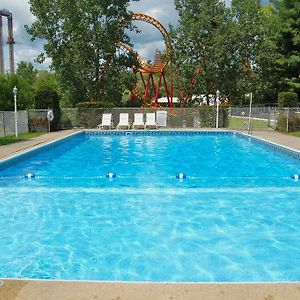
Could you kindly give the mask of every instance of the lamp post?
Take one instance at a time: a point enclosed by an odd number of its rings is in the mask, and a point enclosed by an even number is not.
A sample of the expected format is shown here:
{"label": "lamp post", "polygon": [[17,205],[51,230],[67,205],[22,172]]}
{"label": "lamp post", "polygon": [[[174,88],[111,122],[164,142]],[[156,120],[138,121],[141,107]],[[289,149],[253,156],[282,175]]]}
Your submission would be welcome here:
{"label": "lamp post", "polygon": [[251,128],[251,119],[252,109],[253,93],[251,93],[253,92],[249,93],[250,98],[249,109],[248,124],[248,134],[250,134]]}
{"label": "lamp post", "polygon": [[18,123],[17,108],[17,88],[15,85],[13,89],[14,99],[14,106],[15,122],[15,136],[18,137]]}
{"label": "lamp post", "polygon": [[220,128],[219,127],[219,106],[220,92],[218,89],[216,92],[216,103],[217,107],[216,112],[216,129]]}

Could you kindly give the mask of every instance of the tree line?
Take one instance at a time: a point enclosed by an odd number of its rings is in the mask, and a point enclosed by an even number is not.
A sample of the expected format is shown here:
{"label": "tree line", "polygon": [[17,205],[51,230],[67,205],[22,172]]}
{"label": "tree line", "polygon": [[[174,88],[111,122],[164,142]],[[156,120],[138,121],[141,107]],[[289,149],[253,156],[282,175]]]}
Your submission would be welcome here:
{"label": "tree line", "polygon": [[[174,67],[173,78],[175,82],[174,96],[179,96],[179,91],[176,87],[180,85],[189,99],[189,105],[193,105],[192,94],[214,94],[217,89],[234,104],[243,104],[246,94],[253,92],[256,103],[276,103],[280,92],[288,92],[297,103],[300,93],[300,53],[299,22],[300,8],[298,0],[272,0],[268,6],[262,6],[259,0],[232,0],[230,7],[220,0],[174,0],[179,16],[178,26],[174,27],[170,26],[170,41],[173,47],[173,53],[169,58]],[[0,75],[0,110],[9,110],[13,108],[12,88],[16,84],[19,90],[19,104],[21,109],[30,108],[49,107],[58,101],[62,107],[73,107],[83,102],[96,103],[100,106],[119,106],[130,105],[130,91],[134,84],[142,88],[141,82],[137,80],[131,70],[132,66],[137,65],[136,58],[130,53],[122,52],[118,47],[118,42],[131,45],[128,32],[139,30],[131,23],[130,0],[50,1],[29,0],[31,11],[36,18],[36,22],[26,28],[33,40],[39,38],[45,41],[44,52],[37,57],[37,62],[43,62],[47,56],[52,60],[51,71],[35,71],[31,63],[23,62],[19,63],[16,74]],[[196,83],[190,88],[192,80]]]}
{"label": "tree line", "polygon": [[32,63],[22,61],[18,64],[16,73],[14,74],[9,73],[5,74],[0,74],[0,110],[13,110],[14,108],[13,87],[16,86],[17,88],[18,109],[22,110],[36,108],[55,108],[59,106],[59,102],[62,98],[59,93],[62,95],[60,85],[54,72],[52,72],[41,70],[35,70]]}
{"label": "tree line", "polygon": [[[223,1],[213,0],[174,0],[180,17],[178,27],[171,30],[174,48],[174,57],[183,77],[186,86],[196,76],[197,82],[193,93],[214,93],[218,89],[229,98],[232,104],[242,103],[246,94],[252,92],[257,103],[272,103],[277,102],[277,96],[279,92],[295,92],[298,99],[300,92],[300,56],[299,21],[300,11],[299,0],[274,0],[267,6],[262,6],[259,0],[231,0],[231,6],[227,7]],[[201,71],[198,75],[194,75],[197,66]]]}

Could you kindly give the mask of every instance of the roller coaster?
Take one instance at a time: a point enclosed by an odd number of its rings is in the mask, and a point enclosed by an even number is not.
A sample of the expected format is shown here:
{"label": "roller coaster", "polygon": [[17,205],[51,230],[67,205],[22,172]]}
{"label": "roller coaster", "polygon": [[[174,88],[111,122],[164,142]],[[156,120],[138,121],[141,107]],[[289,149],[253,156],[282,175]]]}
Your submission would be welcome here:
{"label": "roller coaster", "polygon": [[[158,99],[162,84],[163,83],[169,107],[173,108],[173,77],[172,73],[173,68],[176,68],[176,73],[178,86],[180,93],[180,102],[183,107],[188,99],[188,95],[185,98],[178,74],[178,70],[174,64],[170,66],[169,71],[170,69],[169,83],[165,75],[166,68],[171,61],[172,63],[172,47],[169,38],[169,34],[162,24],[151,16],[141,13],[134,13],[131,17],[131,21],[141,21],[146,22],[158,29],[163,37],[166,49],[163,55],[156,53],[153,64],[146,61],[131,47],[126,44],[120,42],[118,45],[122,50],[130,52],[135,56],[138,66],[133,66],[133,70],[135,73],[139,73],[144,87],[143,99],[146,104],[158,106]],[[192,89],[196,83],[196,79],[194,77],[189,89]],[[134,85],[132,92],[132,97],[137,94],[136,89],[136,85]],[[155,84],[154,75],[158,76],[158,80]],[[196,75],[200,74],[200,68],[197,68]],[[150,99],[151,91],[155,98]]]}

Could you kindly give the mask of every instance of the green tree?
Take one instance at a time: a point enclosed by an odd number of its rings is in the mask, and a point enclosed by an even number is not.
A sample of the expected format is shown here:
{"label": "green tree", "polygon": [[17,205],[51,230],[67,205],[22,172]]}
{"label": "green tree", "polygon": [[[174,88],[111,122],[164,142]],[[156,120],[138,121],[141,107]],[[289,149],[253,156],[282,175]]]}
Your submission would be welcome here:
{"label": "green tree", "polygon": [[[52,67],[57,73],[64,89],[68,89],[70,98],[76,103],[81,100],[91,99],[100,100],[107,97],[110,91],[112,91],[112,85],[116,83],[115,78],[117,77],[120,66],[124,65],[123,56],[117,56],[116,53],[117,42],[129,43],[129,39],[125,32],[125,28],[131,29],[130,14],[127,8],[129,4],[130,0],[122,0],[102,1],[92,0],[88,1],[78,0],[46,1],[34,0],[30,0],[31,11],[37,19],[31,27],[27,27],[28,32],[35,38],[41,38],[47,40],[44,49],[47,56],[52,57]],[[38,60],[43,62],[45,54],[41,54]]]}
{"label": "green tree", "polygon": [[257,75],[259,79],[255,87],[255,98],[264,103],[277,103],[278,86],[279,76],[276,70],[275,62],[278,58],[277,46],[276,45],[275,37],[277,33],[280,26],[274,7],[272,5],[268,5],[261,8],[262,25],[262,29],[260,35],[260,42],[258,46],[258,53],[256,57],[257,62],[256,71]]}
{"label": "green tree", "polygon": [[[262,20],[260,0],[232,0],[231,12],[234,25],[233,38],[234,42],[235,62],[236,69],[235,70],[237,75],[236,86],[237,97],[243,98],[245,94],[256,91],[256,87],[260,80],[258,72],[259,67],[258,60],[259,51],[262,40]],[[256,94],[254,98],[255,100],[257,95]]]}
{"label": "green tree", "polygon": [[38,91],[35,97],[35,108],[38,109],[48,109],[46,108],[54,109],[58,109],[60,108],[59,103],[59,97],[58,93],[54,90],[50,89],[43,89]]}
{"label": "green tree", "polygon": [[[259,0],[231,0],[231,7],[226,7],[223,1],[195,0],[176,0],[175,4],[180,16],[178,28],[172,31],[172,35],[174,47],[174,55],[176,63],[179,67],[181,75],[187,94],[191,82],[194,77],[198,81],[192,93],[196,94],[214,94],[218,88],[222,95],[229,97],[232,103],[239,103],[243,100],[245,93],[254,92],[256,101],[261,90],[257,86],[264,87],[259,83],[269,64],[261,65],[269,52],[270,46],[265,41],[265,34],[269,27],[264,28],[264,18]],[[201,67],[199,76],[194,76],[197,66]]]}
{"label": "green tree", "polygon": [[297,93],[293,92],[280,92],[278,95],[278,103],[280,107],[297,107],[298,105],[298,97]]}
{"label": "green tree", "polygon": [[276,61],[276,65],[280,76],[280,89],[286,91],[293,91],[297,93],[299,98],[300,94],[300,25],[300,5],[299,1],[293,0],[273,0],[272,2],[275,8],[280,25],[278,28],[278,32],[276,38],[277,49],[280,56]]}
{"label": "green tree", "polygon": [[16,74],[21,78],[28,81],[28,83],[33,84],[35,80],[38,73],[38,71],[34,69],[34,68],[31,62],[20,61],[18,64]]}
{"label": "green tree", "polygon": [[55,72],[51,72],[44,70],[39,70],[36,77],[34,84],[34,88],[37,93],[40,90],[49,90],[49,89],[57,91],[61,88],[60,87],[59,82],[57,76]]}
{"label": "green tree", "polygon": [[[224,79],[230,80],[231,70],[230,61],[232,61],[232,44],[230,41],[230,34],[232,27],[229,10],[222,1],[214,0],[175,0],[175,4],[180,17],[178,27],[175,29],[171,28],[171,34],[174,51],[174,55],[173,59],[180,72],[180,80],[185,91],[185,94],[192,98],[189,87],[194,77],[197,79],[197,84],[192,92],[197,93],[214,93],[218,89],[225,90]],[[196,76],[198,66],[200,69],[200,76]]]}
{"label": "green tree", "polygon": [[23,110],[34,107],[33,93],[30,84],[25,80],[21,78],[15,74],[0,74],[0,110],[7,110],[9,111],[14,109],[14,102],[13,87],[16,86],[18,90],[17,99],[18,110]]}

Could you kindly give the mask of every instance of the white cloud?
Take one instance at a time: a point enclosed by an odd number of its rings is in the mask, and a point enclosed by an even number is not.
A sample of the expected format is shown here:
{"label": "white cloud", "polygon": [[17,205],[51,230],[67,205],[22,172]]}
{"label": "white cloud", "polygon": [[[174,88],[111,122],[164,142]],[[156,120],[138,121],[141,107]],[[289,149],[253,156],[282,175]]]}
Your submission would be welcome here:
{"label": "white cloud", "polygon": [[[43,52],[43,45],[42,41],[31,42],[30,35],[25,31],[24,24],[31,25],[35,18],[30,11],[28,0],[1,0],[1,5],[0,9],[7,9],[13,13],[14,37],[16,42],[15,46],[15,60],[16,66],[19,61],[23,60],[32,62],[36,68],[48,68],[50,61],[49,58],[43,65],[35,64],[34,60],[39,53]],[[133,11],[147,14],[155,18],[168,30],[169,24],[176,25],[178,21],[178,15],[175,9],[174,0],[142,0],[138,2],[132,2],[129,9]],[[138,51],[145,59],[152,59],[155,51],[157,48],[163,51],[164,47],[161,35],[156,28],[148,24],[144,24],[143,22],[137,22],[138,27],[142,32],[139,34],[131,34],[132,41],[134,44],[134,49]],[[7,29],[6,20],[3,18],[5,62],[5,68],[8,69],[8,47],[6,43],[7,37]],[[229,6],[232,0],[222,0]],[[268,0],[263,0],[262,3],[265,4],[269,2]]]}
{"label": "white cloud", "polygon": [[163,0],[165,1],[157,0],[143,0],[139,2],[134,2],[130,5],[130,9],[134,12],[144,13],[149,15],[157,19],[164,27],[168,28],[169,23],[176,24],[178,20],[178,15],[176,10],[175,9],[174,0]]}
{"label": "white cloud", "polygon": [[155,55],[155,50],[163,50],[165,49],[165,45],[163,41],[153,41],[146,43],[142,44],[138,44],[135,48],[135,49],[144,60],[149,60],[147,59],[153,60],[153,59]]}
{"label": "white cloud", "polygon": [[[32,62],[36,68],[43,69],[47,68],[52,60],[47,59],[43,65],[35,64],[34,60],[39,53],[43,52],[43,43],[40,41],[31,42],[31,37],[25,30],[24,25],[31,25],[35,19],[33,15],[31,14],[28,0],[1,0],[1,9],[6,9],[12,12],[13,16],[14,36],[16,44],[14,45],[15,53],[15,65],[22,60]],[[132,2],[130,9],[135,12],[145,13],[157,19],[168,29],[169,23],[176,24],[178,19],[173,0],[166,0],[162,1],[158,0],[143,0],[139,2]],[[135,48],[146,59],[152,59],[156,49],[164,50],[164,44],[161,36],[158,30],[149,24],[142,24],[142,22],[138,22],[138,25],[142,32],[142,33],[132,37]],[[6,21],[3,17],[4,41],[5,65],[5,69],[8,70],[8,47],[6,43],[7,37],[7,28]]]}
{"label": "white cloud", "polygon": [[[14,46],[15,54],[15,66],[22,60],[31,62],[38,68],[46,68],[49,66],[46,64],[42,65],[38,65],[33,62],[36,56],[43,51],[41,42],[31,42],[31,36],[25,31],[24,25],[31,25],[34,20],[34,16],[31,14],[29,5],[27,0],[1,0],[1,9],[7,9],[12,13],[13,17],[13,24],[15,44]],[[7,36],[7,25],[5,18],[3,18],[3,31],[4,43],[5,63],[5,67],[6,71],[9,68],[8,63],[8,45],[6,44]]]}
{"label": "white cloud", "polygon": [[[1,9],[5,8],[12,12],[14,25],[14,36],[16,43],[14,46],[15,50],[15,60],[16,66],[19,61],[23,60],[32,62],[35,66],[37,68],[43,69],[48,67],[51,61],[50,59],[47,59],[43,65],[35,64],[34,60],[39,53],[43,52],[43,45],[42,41],[31,42],[30,36],[25,30],[24,25],[31,25],[35,18],[30,11],[28,0],[1,0]],[[147,14],[155,18],[168,30],[169,24],[176,25],[178,21],[178,15],[175,9],[174,0],[142,0],[138,2],[132,2],[129,9],[134,12],[138,12]],[[130,36],[134,45],[134,49],[145,59],[152,59],[156,49],[164,50],[164,44],[160,32],[152,26],[143,22],[136,22],[136,24],[141,31],[141,34],[131,34]],[[8,61],[8,47],[6,43],[7,37],[7,27],[5,18],[3,17],[4,41],[5,69],[9,70]],[[223,0],[229,7],[231,0]],[[262,3],[266,4],[269,0],[263,0]]]}
{"label": "white cloud", "polygon": [[[142,32],[138,34],[130,34],[134,48],[145,60],[153,59],[156,49],[163,50],[165,49],[165,47],[161,33],[155,27],[143,22],[135,22],[134,25],[138,26],[138,29]],[[168,30],[169,24],[176,25],[178,21],[178,15],[173,0],[166,0],[162,1],[156,0],[148,1],[133,2],[130,7],[133,12],[140,13],[144,13],[151,16],[156,19]]]}

